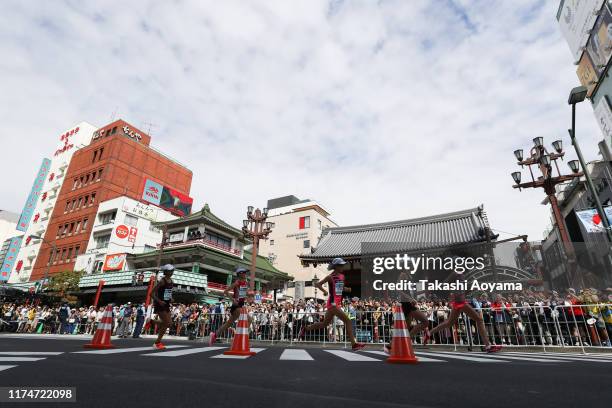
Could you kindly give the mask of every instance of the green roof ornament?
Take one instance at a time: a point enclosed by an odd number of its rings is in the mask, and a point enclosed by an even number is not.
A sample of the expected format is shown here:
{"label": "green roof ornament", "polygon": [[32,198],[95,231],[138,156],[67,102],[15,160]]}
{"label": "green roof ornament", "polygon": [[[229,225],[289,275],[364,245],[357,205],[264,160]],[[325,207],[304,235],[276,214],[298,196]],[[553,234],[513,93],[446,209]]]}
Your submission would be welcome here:
{"label": "green roof ornament", "polygon": [[203,208],[202,209],[202,215],[203,215],[208,212],[209,214],[210,212],[210,208],[208,204],[209,203],[205,203]]}

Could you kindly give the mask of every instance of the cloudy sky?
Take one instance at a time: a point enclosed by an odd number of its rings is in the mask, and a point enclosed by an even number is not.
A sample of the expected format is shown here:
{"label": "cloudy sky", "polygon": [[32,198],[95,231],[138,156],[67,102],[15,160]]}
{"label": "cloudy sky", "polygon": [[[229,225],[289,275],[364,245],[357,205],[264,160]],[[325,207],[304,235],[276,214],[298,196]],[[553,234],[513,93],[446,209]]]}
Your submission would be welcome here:
{"label": "cloudy sky", "polygon": [[[543,135],[548,144],[559,137],[569,146],[570,109],[566,103],[569,90],[579,84],[569,49],[560,33],[555,17],[559,1],[512,0],[384,1],[277,1],[172,1],[159,2],[3,1],[0,16],[0,138],[3,154],[0,164],[5,183],[0,192],[0,208],[20,212],[42,158],[55,150],[58,133],[83,120],[102,127],[115,115],[145,130],[152,124],[153,145],[185,164],[195,173],[191,192],[197,209],[206,201],[223,218],[238,226],[248,205],[264,206],[268,198],[291,194],[320,201],[340,225],[403,219],[468,208],[484,203],[494,230],[540,238],[550,219],[548,207],[541,205],[543,191],[514,191],[510,174],[517,169],[511,152],[518,147],[530,148],[533,136]],[[587,159],[596,159],[599,133],[591,107],[586,103],[578,107],[578,134]]]}

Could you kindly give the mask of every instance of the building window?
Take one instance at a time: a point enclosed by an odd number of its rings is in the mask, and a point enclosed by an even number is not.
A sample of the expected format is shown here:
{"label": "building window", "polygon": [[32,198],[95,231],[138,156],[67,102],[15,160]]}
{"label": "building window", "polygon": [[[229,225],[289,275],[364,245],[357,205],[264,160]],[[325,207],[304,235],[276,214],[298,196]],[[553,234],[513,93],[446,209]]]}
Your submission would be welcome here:
{"label": "building window", "polygon": [[71,246],[69,249],[68,247],[67,254],[67,259],[65,259],[69,262],[72,258],[72,253],[73,249]]}
{"label": "building window", "polygon": [[322,228],[322,222],[319,218],[317,221],[318,221],[318,227],[320,231]]}
{"label": "building window", "polygon": [[60,262],[64,262],[66,259],[66,255],[67,251],[66,248],[63,248],[61,251],[61,253]]}
{"label": "building window", "polygon": [[109,224],[114,222],[116,217],[116,211],[106,213],[102,214],[99,215],[100,224],[105,225],[105,224]]}
{"label": "building window", "polygon": [[49,182],[53,181],[54,177],[55,177],[54,173],[51,173],[49,176],[48,180]]}
{"label": "building window", "polygon": [[87,206],[89,201],[89,195],[86,195],[83,200],[83,207]]}
{"label": "building window", "polygon": [[94,150],[93,155],[92,163],[94,163],[96,160],[98,151],[96,150]]}
{"label": "building window", "polygon": [[299,217],[299,229],[306,229],[310,228],[310,216]]}
{"label": "building window", "polygon": [[83,199],[84,198],[80,197],[77,202],[76,210],[77,208],[77,210],[80,209],[81,205],[82,206]]}
{"label": "building window", "polygon": [[75,178],[74,181],[73,185],[72,190],[76,190],[74,189],[78,188],[78,178]]}
{"label": "building window", "polygon": [[149,245],[145,244],[144,247],[144,252],[147,253],[145,252],[150,252],[155,251],[156,247],[154,246]]}
{"label": "building window", "polygon": [[76,247],[75,245],[74,252],[74,257],[76,258],[79,254],[80,250],[80,246],[78,244]]}
{"label": "building window", "polygon": [[272,238],[270,241],[270,246],[273,246],[274,245],[274,241]]}
{"label": "building window", "polygon": [[138,217],[128,214],[126,214],[125,217],[124,221],[125,225],[130,226],[136,226],[138,221]]}
{"label": "building window", "polygon": [[91,194],[91,198],[90,205],[93,205],[95,202],[96,196],[96,192],[92,192]]}
{"label": "building window", "polygon": [[303,243],[303,248],[310,248],[310,240],[304,240]]}
{"label": "building window", "polygon": [[82,227],[82,231],[86,231],[88,224],[88,218],[85,218],[83,221]]}
{"label": "building window", "polygon": [[102,176],[103,170],[104,169],[99,169],[97,173],[97,177],[96,181],[100,181]]}
{"label": "building window", "polygon": [[58,228],[57,235],[56,234],[56,239],[60,237],[62,231],[62,227],[61,224]]}
{"label": "building window", "polygon": [[80,220],[76,222],[76,226],[74,232],[76,234],[80,232],[81,221]]}
{"label": "building window", "polygon": [[90,176],[91,175],[87,174],[83,177],[85,177],[84,181],[84,185],[87,185],[89,181]]}
{"label": "building window", "polygon": [[71,201],[69,199],[66,203],[66,205],[64,213],[68,212],[69,210]]}
{"label": "building window", "polygon": [[112,234],[104,234],[106,235],[101,235],[94,238],[95,244],[96,249],[103,249],[108,247],[110,241],[111,235]]}
{"label": "building window", "polygon": [[99,151],[99,156],[98,160],[101,160],[102,159],[103,151],[104,153],[104,148],[102,147]]}
{"label": "building window", "polygon": [[230,239],[220,235],[213,232],[208,232],[208,230],[205,234],[207,240],[215,244],[229,248],[231,248],[231,241]]}

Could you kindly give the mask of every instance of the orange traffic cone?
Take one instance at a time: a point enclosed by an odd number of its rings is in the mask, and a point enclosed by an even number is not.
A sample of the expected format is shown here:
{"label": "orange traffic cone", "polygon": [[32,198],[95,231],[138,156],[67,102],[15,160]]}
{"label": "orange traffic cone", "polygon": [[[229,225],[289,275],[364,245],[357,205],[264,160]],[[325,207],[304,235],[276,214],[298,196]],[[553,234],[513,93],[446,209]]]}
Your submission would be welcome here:
{"label": "orange traffic cone", "polygon": [[409,332],[401,306],[393,306],[394,325],[390,357],[385,360],[389,363],[403,363],[416,364],[418,361],[413,350]]}
{"label": "orange traffic cone", "polygon": [[112,320],[112,306],[108,305],[104,312],[102,319],[97,328],[91,343],[84,345],[84,348],[102,349],[106,349],[115,348],[115,346],[111,344]]}
{"label": "orange traffic cone", "polygon": [[231,349],[223,353],[226,355],[251,356],[257,354],[250,351],[249,340],[249,327],[248,316],[246,311],[244,307],[241,310],[240,315],[236,329],[234,338]]}

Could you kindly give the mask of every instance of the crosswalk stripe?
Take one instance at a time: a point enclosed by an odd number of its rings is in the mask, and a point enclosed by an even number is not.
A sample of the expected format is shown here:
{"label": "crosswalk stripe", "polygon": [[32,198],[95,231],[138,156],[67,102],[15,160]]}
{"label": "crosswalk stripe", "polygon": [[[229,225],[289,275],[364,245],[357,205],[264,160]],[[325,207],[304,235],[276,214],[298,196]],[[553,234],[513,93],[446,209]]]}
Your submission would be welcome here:
{"label": "crosswalk stripe", "polygon": [[[419,362],[447,362],[444,360],[442,360],[424,357],[418,357]],[[386,357],[390,356],[386,353],[382,351],[367,350],[363,350],[363,352],[379,355]]]}
{"label": "crosswalk stripe", "polygon": [[0,356],[8,356],[6,355],[15,356],[34,356],[53,355],[60,355],[64,353],[65,352],[12,352],[6,352],[0,351]]}
{"label": "crosswalk stripe", "polygon": [[281,355],[279,360],[293,360],[308,361],[312,361],[313,359],[307,351],[303,349],[285,349]]}
{"label": "crosswalk stripe", "polygon": [[[252,356],[250,356],[230,355],[221,354],[213,356],[210,358],[221,359],[241,359],[243,360],[248,358]],[[253,352],[258,353],[264,350],[267,350],[264,348],[250,348],[250,351]]]}
{"label": "crosswalk stripe", "polygon": [[29,362],[43,360],[46,358],[25,357],[0,357],[0,362]]}
{"label": "crosswalk stripe", "polygon": [[2,371],[7,370],[13,368],[18,366],[12,365],[0,365],[0,371]]}
{"label": "crosswalk stripe", "polygon": [[348,361],[370,361],[368,362],[374,361],[378,362],[382,360],[372,358],[364,355],[350,352],[342,350],[324,350],[324,351],[334,355]]}
{"label": "crosswalk stripe", "polygon": [[166,357],[174,357],[193,354],[201,353],[219,350],[226,347],[201,347],[199,348],[193,348],[181,350],[161,352],[146,354],[142,354],[143,356]]}
{"label": "crosswalk stripe", "polygon": [[[153,345],[146,347],[138,347],[120,348],[110,349],[96,350],[92,350],[73,352],[73,354],[115,354],[132,352],[141,351],[154,351]],[[181,345],[170,345],[166,346],[167,349],[176,348],[182,348],[187,346]]]}
{"label": "crosswalk stripe", "polygon": [[[612,363],[612,359],[605,359],[591,358],[583,357],[576,355],[577,356],[553,355],[555,356],[547,355],[537,355],[543,358],[545,357],[553,359],[568,361],[576,361],[593,362],[608,363]],[[503,358],[506,353],[502,353],[501,357]],[[528,353],[523,354],[519,354],[522,356],[528,355]],[[516,352],[511,355],[518,355]]]}
{"label": "crosswalk stripe", "polygon": [[417,357],[420,357],[421,355],[428,356],[443,358],[448,358],[462,360],[477,362],[492,363],[505,363],[509,361],[490,359],[479,357],[475,357],[460,355],[456,355],[440,353],[424,352],[416,352]]}
{"label": "crosswalk stripe", "polygon": [[554,352],[546,353],[539,353],[517,352],[509,352],[509,354],[525,355],[528,354],[535,354],[543,356],[565,357],[580,358],[599,359],[612,360],[612,355],[603,355],[588,353],[589,354],[573,353],[552,353]]}

